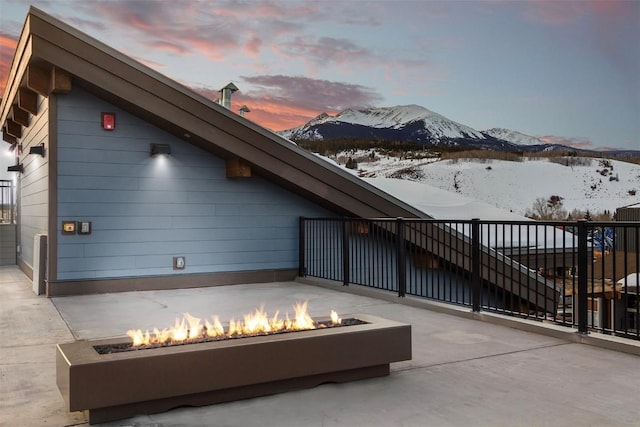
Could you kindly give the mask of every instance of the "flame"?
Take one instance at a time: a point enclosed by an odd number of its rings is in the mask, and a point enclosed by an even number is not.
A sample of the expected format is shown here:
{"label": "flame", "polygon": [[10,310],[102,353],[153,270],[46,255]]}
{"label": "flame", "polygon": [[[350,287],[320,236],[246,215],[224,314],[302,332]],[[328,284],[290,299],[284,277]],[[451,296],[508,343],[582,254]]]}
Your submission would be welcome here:
{"label": "flame", "polygon": [[[226,331],[222,325],[218,316],[212,316],[211,321],[201,319],[184,312],[183,319],[176,319],[173,327],[160,330],[154,328],[152,332],[147,331],[143,332],[139,329],[127,331],[127,335],[131,338],[133,347],[186,343],[201,341],[207,338],[220,338],[264,334],[278,332],[307,330],[316,329],[317,325],[307,312],[308,302],[294,304],[294,318],[292,320],[286,312],[284,319],[280,318],[278,310],[271,318],[262,305],[252,313],[244,315],[242,320],[231,319]],[[331,325],[340,325],[342,320],[333,309],[330,315]]]}

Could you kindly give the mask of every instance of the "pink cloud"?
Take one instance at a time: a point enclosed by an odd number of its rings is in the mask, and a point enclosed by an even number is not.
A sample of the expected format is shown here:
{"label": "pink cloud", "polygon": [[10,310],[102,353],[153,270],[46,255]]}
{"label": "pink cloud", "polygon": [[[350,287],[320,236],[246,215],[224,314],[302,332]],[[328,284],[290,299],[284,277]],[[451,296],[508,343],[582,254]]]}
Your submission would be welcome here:
{"label": "pink cloud", "polygon": [[90,0],[82,4],[88,14],[99,14],[105,22],[109,22],[111,32],[116,27],[126,32],[136,33],[130,38],[136,43],[149,48],[162,50],[176,54],[182,55],[197,51],[214,60],[220,60],[224,58],[226,49],[236,49],[241,43],[241,30],[235,22],[229,22],[223,17],[213,14],[203,15],[206,3],[194,2],[180,2],[178,8],[175,2],[151,2],[129,0],[113,2]]}
{"label": "pink cloud", "polygon": [[89,9],[93,10],[93,14],[99,14],[102,18],[125,27],[133,27],[137,29],[147,31],[156,28],[161,28],[174,21],[176,16],[174,3],[168,2],[152,2],[129,0],[122,0],[117,2],[94,1],[90,1],[85,4]]}
{"label": "pink cloud", "polygon": [[358,45],[350,40],[342,38],[322,37],[318,38],[299,36],[290,41],[273,45],[273,50],[278,54],[287,58],[302,59],[306,62],[310,73],[314,72],[315,67],[325,67],[333,65],[343,65],[348,66],[348,71],[354,69],[356,65],[374,65],[381,68],[392,68],[397,69],[422,67],[429,65],[429,61],[423,58],[409,58],[382,56],[371,50]]}
{"label": "pink cloud", "polygon": [[250,94],[252,97],[276,99],[281,99],[295,105],[303,105],[319,113],[331,110],[338,111],[348,107],[365,106],[370,106],[382,99],[380,95],[372,89],[360,85],[316,79],[300,76],[264,75],[262,76],[242,76],[243,80],[258,88],[252,90]]}
{"label": "pink cloud", "polygon": [[[237,2],[177,2],[155,2],[128,0],[115,2],[99,0],[87,0],[79,5],[88,16],[101,16],[102,31],[120,31],[128,35],[132,43],[147,49],[159,50],[177,55],[203,55],[214,61],[222,61],[239,51],[252,58],[259,58],[261,51],[267,48],[285,57],[305,61],[309,74],[315,74],[315,67],[335,64],[344,66],[343,73],[352,70],[347,64],[376,65],[392,62],[397,66],[415,67],[424,65],[424,61],[408,58],[390,58],[386,55],[378,54],[346,38],[324,37],[304,37],[306,22],[338,22],[346,25],[375,27],[382,23],[374,16],[390,6],[376,3],[366,3],[366,8],[376,9],[376,14],[362,10],[361,4],[344,3],[330,9],[315,3],[284,3],[265,1]],[[96,27],[97,21],[83,20],[79,25]],[[131,45],[130,51],[137,50]]]}
{"label": "pink cloud", "polygon": [[[243,105],[247,105],[251,109],[248,118],[270,129],[279,130],[295,127],[305,123],[322,112],[335,113],[350,107],[361,107],[373,105],[383,99],[378,93],[369,88],[360,85],[314,79],[300,76],[265,75],[261,76],[243,77],[244,81],[257,88],[244,91],[239,83],[240,91],[233,95],[232,109],[236,111]],[[217,90],[206,88],[194,88],[200,93],[210,99],[215,99],[219,96]]]}
{"label": "pink cloud", "polygon": [[188,53],[183,45],[169,42],[165,41],[158,40],[156,41],[152,41],[147,43],[147,45],[155,50],[158,50],[181,55]]}
{"label": "pink cloud", "polygon": [[261,46],[262,46],[262,41],[259,37],[255,36],[253,37],[252,37],[245,43],[244,48],[245,53],[250,56],[255,57],[259,54]]}
{"label": "pink cloud", "polygon": [[289,42],[280,44],[274,47],[278,53],[286,57],[295,58],[303,57],[317,63],[340,63],[367,60],[373,58],[373,54],[369,50],[359,47],[349,40],[324,37],[317,39],[300,36]]}

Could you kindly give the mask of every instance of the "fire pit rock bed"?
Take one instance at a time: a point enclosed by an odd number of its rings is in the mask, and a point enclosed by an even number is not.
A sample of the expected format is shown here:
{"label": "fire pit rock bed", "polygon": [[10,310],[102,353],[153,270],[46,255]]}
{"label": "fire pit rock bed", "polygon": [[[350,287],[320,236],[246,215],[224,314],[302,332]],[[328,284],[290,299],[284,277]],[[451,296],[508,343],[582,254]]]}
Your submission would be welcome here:
{"label": "fire pit rock bed", "polygon": [[87,411],[89,424],[106,422],[144,414],[163,412],[179,406],[201,406],[314,387],[327,382],[345,382],[389,375],[389,363],[412,359],[411,325],[362,314],[348,316],[366,323],[346,326],[206,342],[103,354],[98,353],[94,347],[120,345],[127,342],[127,338],[81,341],[57,345],[57,385],[71,411]]}

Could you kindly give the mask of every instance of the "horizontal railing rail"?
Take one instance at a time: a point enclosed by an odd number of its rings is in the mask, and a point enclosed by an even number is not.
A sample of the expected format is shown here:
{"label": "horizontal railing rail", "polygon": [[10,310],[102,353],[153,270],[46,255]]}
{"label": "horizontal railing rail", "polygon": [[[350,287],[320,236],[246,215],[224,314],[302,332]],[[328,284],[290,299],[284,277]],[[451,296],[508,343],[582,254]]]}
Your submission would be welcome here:
{"label": "horizontal railing rail", "polygon": [[304,218],[300,220],[300,256],[299,275],[338,281],[345,285],[361,285],[396,293],[400,297],[410,295],[468,307],[474,311],[486,310],[570,326],[585,334],[593,331],[640,339],[640,222],[446,220],[418,219]]}

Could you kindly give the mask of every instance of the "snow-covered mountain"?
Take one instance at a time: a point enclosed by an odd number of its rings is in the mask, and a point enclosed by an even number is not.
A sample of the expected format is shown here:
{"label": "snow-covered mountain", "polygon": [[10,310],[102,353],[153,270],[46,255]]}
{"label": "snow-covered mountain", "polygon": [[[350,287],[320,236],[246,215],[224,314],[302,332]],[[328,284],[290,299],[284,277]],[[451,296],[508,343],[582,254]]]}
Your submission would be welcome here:
{"label": "snow-covered mountain", "polygon": [[[418,105],[405,105],[390,107],[355,109],[347,109],[333,116],[323,113],[302,126],[278,132],[282,136],[291,140],[315,140],[319,141],[341,137],[361,139],[401,141],[413,142],[438,147],[457,147],[469,149],[484,149],[502,151],[548,152],[555,151],[579,151],[585,153],[590,151],[564,145],[548,143],[538,138],[517,131],[501,128],[493,128],[483,131],[479,131],[469,126],[464,125]],[[619,155],[623,156],[636,155],[636,151],[609,151],[608,155]]]}
{"label": "snow-covered mountain", "polygon": [[436,146],[459,146],[474,149],[485,149],[519,151],[524,149],[528,151],[548,151],[556,149],[566,150],[572,148],[546,143],[539,139],[512,130],[495,128],[484,131],[479,131],[469,126],[459,123],[416,104],[390,107],[355,109],[347,109],[333,116],[323,113],[302,126],[279,132],[280,135],[292,140],[323,140],[340,137],[365,138],[384,140],[411,141]]}
{"label": "snow-covered mountain", "polygon": [[449,137],[454,138],[465,137],[486,138],[481,133],[467,126],[460,124],[432,111],[417,105],[406,105],[386,108],[370,108],[358,110],[350,109],[345,110],[334,117],[325,115],[322,122],[348,123],[377,128],[384,128],[403,129],[408,125],[415,122],[422,122],[425,129],[429,131],[435,137]]}
{"label": "snow-covered mountain", "polygon": [[465,141],[475,141],[478,145],[493,144],[503,145],[504,141],[498,140],[472,128],[449,119],[439,114],[418,105],[405,105],[392,107],[357,109],[347,109],[334,116],[323,113],[302,126],[292,129],[279,132],[283,136],[290,139],[303,139],[320,140],[337,137],[356,137],[413,141],[438,145],[455,145]]}
{"label": "snow-covered mountain", "polygon": [[528,135],[522,133],[517,131],[501,128],[493,128],[486,130],[482,131],[483,134],[492,136],[498,139],[500,139],[519,145],[527,145],[525,146],[540,145],[547,144],[547,143],[538,138]]}

